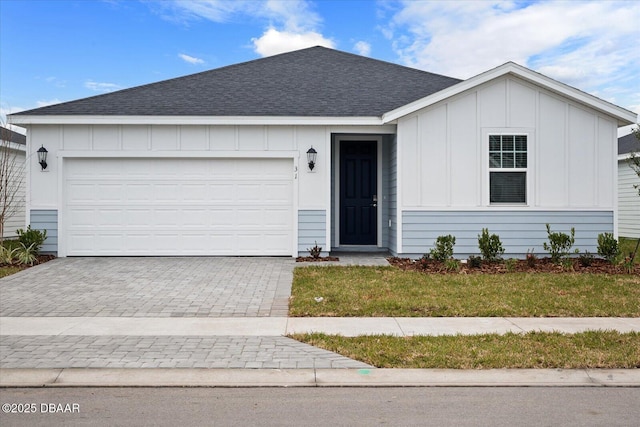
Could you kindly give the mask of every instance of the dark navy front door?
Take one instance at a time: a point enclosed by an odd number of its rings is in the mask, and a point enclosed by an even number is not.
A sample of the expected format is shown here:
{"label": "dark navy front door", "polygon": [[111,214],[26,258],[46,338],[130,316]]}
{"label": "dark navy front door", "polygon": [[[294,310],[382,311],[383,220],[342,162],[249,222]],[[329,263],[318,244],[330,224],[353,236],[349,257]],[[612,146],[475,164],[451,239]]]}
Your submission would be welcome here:
{"label": "dark navy front door", "polygon": [[340,146],[340,245],[376,245],[377,239],[377,141],[341,141]]}

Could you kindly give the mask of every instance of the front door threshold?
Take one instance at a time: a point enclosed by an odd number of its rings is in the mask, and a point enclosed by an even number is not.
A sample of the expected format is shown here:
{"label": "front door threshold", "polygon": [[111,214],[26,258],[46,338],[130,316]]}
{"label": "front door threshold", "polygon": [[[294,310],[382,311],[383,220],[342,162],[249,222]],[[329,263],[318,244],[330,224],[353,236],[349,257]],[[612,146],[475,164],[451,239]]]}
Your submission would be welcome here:
{"label": "front door threshold", "polygon": [[383,248],[373,245],[342,245],[339,247],[335,247],[331,248],[331,254],[340,253],[356,253],[360,252],[365,253],[389,253],[388,248]]}

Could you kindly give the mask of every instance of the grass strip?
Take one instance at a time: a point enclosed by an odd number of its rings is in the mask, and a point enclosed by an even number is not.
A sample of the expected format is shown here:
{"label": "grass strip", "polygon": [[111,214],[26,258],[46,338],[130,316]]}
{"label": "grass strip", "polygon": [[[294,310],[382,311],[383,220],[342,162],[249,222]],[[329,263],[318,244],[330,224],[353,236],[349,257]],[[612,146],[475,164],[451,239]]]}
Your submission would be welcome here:
{"label": "grass strip", "polygon": [[476,335],[399,337],[384,335],[346,337],[316,333],[290,335],[294,339],[318,347],[382,368],[479,369],[533,368],[549,369],[553,368],[566,369],[605,368],[611,369],[630,368],[640,368],[640,333],[620,333],[616,331],[588,331],[575,334],[532,332],[524,334],[508,333],[504,335],[494,334]]}
{"label": "grass strip", "polygon": [[0,278],[8,276],[16,273],[22,270],[20,267],[10,266],[3,266],[5,267],[0,267]]}
{"label": "grass strip", "polygon": [[[392,267],[307,267],[295,269],[289,312],[291,316],[308,317],[383,317],[388,316],[411,317],[640,317],[640,276],[636,275],[519,273],[466,275],[462,274],[444,275],[405,271]],[[323,297],[319,303],[315,297]]]}

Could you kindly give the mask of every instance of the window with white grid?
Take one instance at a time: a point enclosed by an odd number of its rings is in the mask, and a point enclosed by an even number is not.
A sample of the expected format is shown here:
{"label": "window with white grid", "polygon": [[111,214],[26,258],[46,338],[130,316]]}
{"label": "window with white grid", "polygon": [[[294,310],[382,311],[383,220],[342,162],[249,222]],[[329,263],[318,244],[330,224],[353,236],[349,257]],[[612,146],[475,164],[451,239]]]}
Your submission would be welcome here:
{"label": "window with white grid", "polygon": [[489,135],[489,171],[490,203],[495,204],[507,203],[514,204],[527,204],[527,135],[501,135]]}

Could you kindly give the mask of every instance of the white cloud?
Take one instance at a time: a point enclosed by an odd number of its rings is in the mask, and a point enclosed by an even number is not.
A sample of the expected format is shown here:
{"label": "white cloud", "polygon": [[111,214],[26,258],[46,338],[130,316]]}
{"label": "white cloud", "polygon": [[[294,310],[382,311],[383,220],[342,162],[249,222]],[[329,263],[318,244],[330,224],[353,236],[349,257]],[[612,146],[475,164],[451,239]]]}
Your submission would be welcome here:
{"label": "white cloud", "polygon": [[179,57],[186,62],[192,64],[196,65],[198,64],[202,64],[205,62],[202,59],[184,54],[180,53],[182,54],[178,54]]}
{"label": "white cloud", "polygon": [[93,91],[105,93],[110,92],[121,89],[121,86],[113,83],[99,82],[95,82],[90,80],[85,82],[84,86],[89,89]]}
{"label": "white cloud", "polygon": [[360,55],[365,56],[369,56],[371,52],[371,45],[368,43],[364,41],[358,41],[354,46],[354,50]]}
{"label": "white cloud", "polygon": [[297,33],[283,31],[279,31],[273,28],[269,28],[260,38],[252,38],[255,51],[262,56],[269,56],[290,51],[316,46],[323,46],[333,48],[335,44],[330,40],[325,38],[320,34],[315,32]]}
{"label": "white cloud", "polygon": [[634,2],[620,1],[595,2],[591,1],[549,2],[488,1],[466,2],[455,1],[439,2],[423,2],[403,1],[384,30],[384,34],[393,34],[393,46],[403,62],[411,66],[460,78],[467,78],[509,61],[517,62],[563,82],[611,100],[609,93],[616,92],[617,102],[624,102],[620,95],[638,89],[640,70],[640,49],[636,48],[640,36],[640,9]]}
{"label": "white cloud", "polygon": [[251,39],[255,52],[262,56],[266,56],[318,45],[329,47],[334,47],[334,42],[320,33],[319,29],[322,19],[313,9],[311,3],[305,0],[269,0],[265,1],[245,0],[183,0],[170,3],[171,19],[185,20],[196,19],[204,19],[219,23],[224,23],[238,20],[255,19],[265,22],[265,30],[262,35]]}
{"label": "white cloud", "polygon": [[224,23],[249,17],[268,21],[270,25],[276,25],[289,31],[302,32],[317,28],[321,20],[320,16],[312,10],[311,4],[305,0],[269,0],[265,1],[245,0],[175,0],[171,2],[160,2],[159,5],[165,9],[164,16],[170,19],[183,21],[197,19],[204,19],[219,23]]}

